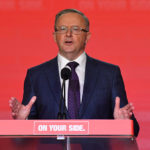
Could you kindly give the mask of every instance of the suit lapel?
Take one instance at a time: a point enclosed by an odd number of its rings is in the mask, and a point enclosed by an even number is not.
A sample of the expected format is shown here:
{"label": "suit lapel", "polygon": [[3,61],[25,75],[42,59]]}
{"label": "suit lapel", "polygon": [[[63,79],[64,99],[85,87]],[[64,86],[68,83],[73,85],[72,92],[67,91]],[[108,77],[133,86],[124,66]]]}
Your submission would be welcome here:
{"label": "suit lapel", "polygon": [[61,86],[60,81],[58,68],[57,57],[55,58],[49,62],[49,63],[46,67],[44,71],[45,71],[48,81],[50,88],[50,94],[51,92],[54,96],[54,100],[58,103],[58,107],[59,106],[61,94]]}
{"label": "suit lapel", "polygon": [[[58,105],[59,108],[61,96],[61,87],[59,74],[58,65],[57,57],[55,58],[49,62],[48,66],[45,68],[45,72],[47,77],[50,89],[50,91],[48,91],[54,95],[54,102],[55,100]],[[69,118],[69,114],[67,109],[65,106],[65,110],[66,112],[67,118]]]}
{"label": "suit lapel", "polygon": [[87,56],[86,68],[85,73],[85,79],[83,93],[82,102],[80,106],[79,115],[79,119],[81,119],[84,112],[85,112],[89,102],[92,100],[92,94],[96,86],[97,74],[96,64],[94,60],[95,59],[89,58],[91,57]]}

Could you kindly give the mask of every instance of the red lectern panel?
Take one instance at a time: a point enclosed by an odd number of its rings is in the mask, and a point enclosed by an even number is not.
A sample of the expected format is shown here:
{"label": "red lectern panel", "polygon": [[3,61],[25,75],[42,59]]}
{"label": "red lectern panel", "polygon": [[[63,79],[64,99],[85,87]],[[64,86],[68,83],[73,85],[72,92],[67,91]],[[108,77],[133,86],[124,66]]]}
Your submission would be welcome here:
{"label": "red lectern panel", "polygon": [[98,135],[107,136],[111,135],[118,136],[133,136],[133,121],[131,120],[0,120],[0,135],[33,135],[31,136],[41,135],[87,135],[85,136],[92,135]]}

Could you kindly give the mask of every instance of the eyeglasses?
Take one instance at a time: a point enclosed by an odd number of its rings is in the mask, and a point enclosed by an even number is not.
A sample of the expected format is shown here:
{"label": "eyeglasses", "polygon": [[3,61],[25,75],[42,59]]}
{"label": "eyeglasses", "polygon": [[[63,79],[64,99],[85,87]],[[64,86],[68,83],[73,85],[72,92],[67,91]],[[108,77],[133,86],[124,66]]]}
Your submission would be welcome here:
{"label": "eyeglasses", "polygon": [[[73,34],[80,34],[82,32],[89,32],[87,30],[82,28],[78,26],[72,26],[71,25],[70,30],[72,33]],[[69,27],[65,26],[58,26],[57,28],[56,26],[55,32],[57,33],[64,34],[68,32]]]}

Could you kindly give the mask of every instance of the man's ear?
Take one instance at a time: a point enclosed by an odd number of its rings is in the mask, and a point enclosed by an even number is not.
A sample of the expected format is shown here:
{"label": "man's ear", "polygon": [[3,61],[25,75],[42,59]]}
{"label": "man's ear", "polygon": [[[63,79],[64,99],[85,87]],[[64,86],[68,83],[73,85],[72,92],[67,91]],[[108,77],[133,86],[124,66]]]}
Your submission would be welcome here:
{"label": "man's ear", "polygon": [[87,32],[86,40],[85,42],[86,44],[89,40],[91,36],[91,32]]}

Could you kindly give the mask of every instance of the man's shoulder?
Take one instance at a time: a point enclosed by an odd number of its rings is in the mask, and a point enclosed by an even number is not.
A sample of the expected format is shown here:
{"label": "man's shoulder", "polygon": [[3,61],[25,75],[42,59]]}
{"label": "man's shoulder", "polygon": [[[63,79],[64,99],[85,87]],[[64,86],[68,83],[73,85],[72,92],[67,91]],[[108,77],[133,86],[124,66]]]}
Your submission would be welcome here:
{"label": "man's shoulder", "polygon": [[119,66],[114,64],[110,63],[97,59],[93,58],[94,57],[87,56],[87,63],[91,63],[94,67],[100,68],[99,67],[102,69],[114,69],[119,68]]}
{"label": "man's shoulder", "polygon": [[50,60],[40,64],[36,66],[32,67],[27,70],[30,72],[40,72],[47,69],[51,69],[52,67],[57,66],[57,57],[54,58]]}

